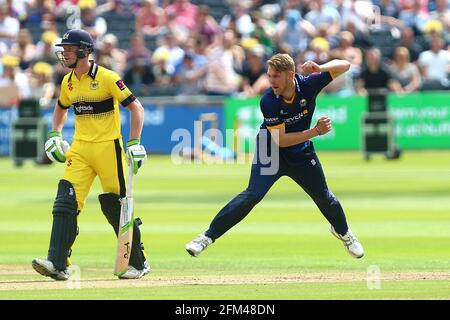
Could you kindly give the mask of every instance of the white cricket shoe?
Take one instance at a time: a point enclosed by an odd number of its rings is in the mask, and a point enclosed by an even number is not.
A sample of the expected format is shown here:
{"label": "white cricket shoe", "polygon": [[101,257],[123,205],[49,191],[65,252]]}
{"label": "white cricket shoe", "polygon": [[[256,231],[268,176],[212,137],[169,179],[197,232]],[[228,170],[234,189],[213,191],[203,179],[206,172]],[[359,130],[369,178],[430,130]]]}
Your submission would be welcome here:
{"label": "white cricket shoe", "polygon": [[70,275],[70,271],[67,267],[66,269],[61,271],[56,269],[51,261],[45,259],[41,259],[37,258],[32,261],[32,266],[36,272],[37,271],[41,275],[50,277],[55,280],[64,281],[69,279]]}
{"label": "white cricket shoe", "polygon": [[333,235],[337,238],[342,241],[349,255],[355,258],[362,258],[364,255],[364,251],[363,247],[356,237],[352,234],[352,232],[349,228],[346,234],[342,236],[342,235],[338,234],[333,227],[332,225],[330,229],[330,230]]}
{"label": "white cricket shoe", "polygon": [[210,245],[214,242],[213,241],[210,237],[208,237],[203,234],[199,234],[199,236],[187,244],[186,244],[185,248],[190,255],[194,257],[196,257]]}
{"label": "white cricket shoe", "polygon": [[151,272],[151,268],[148,262],[146,260],[144,263],[144,268],[141,270],[139,270],[132,266],[131,265],[129,266],[127,271],[122,275],[118,276],[119,279],[139,279]]}

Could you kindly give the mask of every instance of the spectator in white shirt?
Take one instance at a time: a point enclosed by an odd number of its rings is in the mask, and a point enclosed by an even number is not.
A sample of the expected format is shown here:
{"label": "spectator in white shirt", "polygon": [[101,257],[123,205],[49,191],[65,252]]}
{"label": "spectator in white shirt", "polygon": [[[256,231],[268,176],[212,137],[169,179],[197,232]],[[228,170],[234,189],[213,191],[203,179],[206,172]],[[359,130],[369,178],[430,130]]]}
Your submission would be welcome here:
{"label": "spectator in white shirt", "polygon": [[15,42],[19,33],[20,25],[19,21],[15,18],[8,15],[7,8],[5,5],[0,5],[0,41],[6,44],[10,48],[13,42]]}
{"label": "spectator in white shirt", "polygon": [[324,4],[324,0],[317,0],[311,3],[311,11],[306,14],[305,19],[312,23],[317,29],[319,27],[325,24],[328,31],[328,36],[332,36],[337,34],[340,30],[340,21],[341,17],[338,11],[329,5]]}
{"label": "spectator in white shirt", "polygon": [[432,35],[431,44],[431,49],[423,52],[420,55],[418,61],[423,80],[422,90],[444,90],[450,88],[450,82],[448,78],[450,70],[450,52],[443,49],[444,45],[444,41],[439,34],[436,33]]}

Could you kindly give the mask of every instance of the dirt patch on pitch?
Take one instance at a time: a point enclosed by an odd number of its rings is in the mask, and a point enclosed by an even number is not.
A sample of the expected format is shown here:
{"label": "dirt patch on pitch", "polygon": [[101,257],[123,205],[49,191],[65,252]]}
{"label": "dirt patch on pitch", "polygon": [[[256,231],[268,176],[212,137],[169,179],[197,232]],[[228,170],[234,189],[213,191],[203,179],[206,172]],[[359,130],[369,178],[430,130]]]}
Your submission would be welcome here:
{"label": "dirt patch on pitch", "polygon": [[22,265],[0,265],[0,275],[3,276],[23,275],[29,275],[37,273],[30,267]]}
{"label": "dirt patch on pitch", "polygon": [[[15,290],[43,290],[66,289],[88,289],[111,288],[139,287],[179,286],[202,285],[234,285],[249,284],[258,285],[284,283],[304,283],[345,282],[353,282],[373,280],[374,275],[370,274],[357,272],[353,273],[349,272],[341,273],[313,273],[281,275],[254,275],[192,276],[161,276],[157,270],[144,278],[137,280],[120,280],[115,278],[91,279],[83,279],[82,274],[78,276],[75,272],[73,279],[67,281],[61,282],[39,276],[31,268],[23,266],[0,265],[0,291]],[[450,281],[450,272],[381,272],[378,279],[381,281],[406,281],[427,280]],[[107,275],[111,270],[101,269],[97,269],[94,271],[103,271]],[[95,270],[94,269],[85,270],[91,272]]]}

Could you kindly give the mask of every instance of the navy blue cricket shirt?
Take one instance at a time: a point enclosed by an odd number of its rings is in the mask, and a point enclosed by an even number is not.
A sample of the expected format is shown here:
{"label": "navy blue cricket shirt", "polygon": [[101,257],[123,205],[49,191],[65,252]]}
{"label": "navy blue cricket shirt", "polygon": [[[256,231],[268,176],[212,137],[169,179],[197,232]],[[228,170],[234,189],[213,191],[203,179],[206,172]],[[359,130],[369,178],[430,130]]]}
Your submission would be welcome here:
{"label": "navy blue cricket shirt", "polygon": [[[316,98],[319,92],[334,79],[329,72],[322,72],[316,73],[306,76],[295,74],[294,80],[295,82],[295,98],[290,102],[286,102],[282,96],[275,95],[272,88],[266,90],[260,101],[260,108],[264,118],[264,122],[259,129],[265,129],[268,127],[278,126],[284,124],[286,133],[299,132],[309,129],[316,104]],[[280,147],[280,154],[293,155],[301,152],[309,146],[310,140],[290,147]]]}

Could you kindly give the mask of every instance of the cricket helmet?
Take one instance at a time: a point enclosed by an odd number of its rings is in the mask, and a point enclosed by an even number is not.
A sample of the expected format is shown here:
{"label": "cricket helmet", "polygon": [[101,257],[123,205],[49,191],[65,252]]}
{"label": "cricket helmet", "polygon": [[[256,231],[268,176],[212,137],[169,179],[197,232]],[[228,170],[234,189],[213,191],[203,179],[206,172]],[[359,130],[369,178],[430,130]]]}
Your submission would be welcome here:
{"label": "cricket helmet", "polygon": [[60,43],[56,44],[56,46],[71,45],[75,45],[80,47],[80,49],[88,49],[89,52],[93,52],[94,48],[94,42],[91,36],[87,31],[79,29],[73,29],[68,31],[64,34]]}
{"label": "cricket helmet", "polygon": [[77,66],[78,59],[83,59],[87,57],[91,53],[94,51],[94,42],[90,34],[86,31],[79,29],[73,29],[66,32],[63,36],[61,42],[54,46],[61,47],[67,45],[73,45],[78,46],[78,51],[77,49],[76,55],[77,59],[75,63],[71,65],[67,65],[67,64],[62,51],[55,52],[58,58],[62,65],[66,67],[73,68]]}

